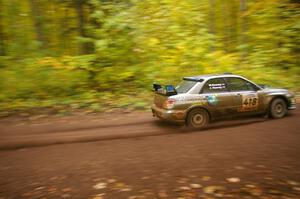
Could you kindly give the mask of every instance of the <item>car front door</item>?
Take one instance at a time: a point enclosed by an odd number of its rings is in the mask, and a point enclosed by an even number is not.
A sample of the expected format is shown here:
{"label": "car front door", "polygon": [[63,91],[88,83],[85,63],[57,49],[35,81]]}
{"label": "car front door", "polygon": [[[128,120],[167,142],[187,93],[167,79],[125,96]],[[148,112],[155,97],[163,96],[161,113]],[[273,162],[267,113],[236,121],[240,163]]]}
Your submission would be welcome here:
{"label": "car front door", "polygon": [[233,110],[234,110],[232,104],[233,101],[232,94],[229,92],[225,81],[224,78],[214,78],[207,81],[202,88],[200,94],[204,96],[207,102],[207,107],[214,118],[219,118],[229,114],[232,114]]}
{"label": "car front door", "polygon": [[226,78],[225,78],[229,91],[232,95],[233,99],[233,107],[236,113],[239,114],[248,114],[257,113],[259,110],[259,106],[261,99],[262,95],[258,92],[258,88],[253,84],[244,79],[236,77],[228,77]]}

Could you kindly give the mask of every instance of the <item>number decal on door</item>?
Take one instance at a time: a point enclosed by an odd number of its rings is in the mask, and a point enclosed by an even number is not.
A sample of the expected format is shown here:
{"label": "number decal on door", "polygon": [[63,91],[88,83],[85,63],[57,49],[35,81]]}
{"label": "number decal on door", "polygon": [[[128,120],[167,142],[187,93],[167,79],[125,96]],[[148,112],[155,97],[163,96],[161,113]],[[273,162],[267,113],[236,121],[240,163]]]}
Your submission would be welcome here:
{"label": "number decal on door", "polygon": [[239,112],[253,111],[257,109],[258,105],[258,98],[257,94],[242,94],[242,105],[239,109]]}

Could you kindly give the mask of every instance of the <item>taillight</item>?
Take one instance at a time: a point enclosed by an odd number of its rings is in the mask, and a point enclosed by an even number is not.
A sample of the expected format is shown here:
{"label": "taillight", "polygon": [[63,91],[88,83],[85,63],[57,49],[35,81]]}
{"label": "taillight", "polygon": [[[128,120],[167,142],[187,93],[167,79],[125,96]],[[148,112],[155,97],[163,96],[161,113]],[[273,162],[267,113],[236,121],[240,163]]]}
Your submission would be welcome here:
{"label": "taillight", "polygon": [[172,109],[174,106],[176,101],[173,99],[168,99],[164,102],[163,107],[163,108],[168,109]]}

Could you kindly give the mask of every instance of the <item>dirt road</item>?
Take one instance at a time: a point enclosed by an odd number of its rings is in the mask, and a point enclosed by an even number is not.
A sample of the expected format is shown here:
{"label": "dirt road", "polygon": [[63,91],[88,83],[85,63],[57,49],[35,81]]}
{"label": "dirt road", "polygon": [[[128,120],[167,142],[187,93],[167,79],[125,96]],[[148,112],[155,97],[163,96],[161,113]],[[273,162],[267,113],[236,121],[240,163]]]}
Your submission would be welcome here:
{"label": "dirt road", "polygon": [[24,121],[1,120],[0,125],[0,198],[89,198],[100,199],[181,198],[300,198],[300,112],[298,109],[285,118],[278,120],[268,120],[261,118],[251,118],[243,120],[220,122],[203,131],[186,132],[180,127],[175,125],[157,122],[147,114],[143,113],[78,117]]}

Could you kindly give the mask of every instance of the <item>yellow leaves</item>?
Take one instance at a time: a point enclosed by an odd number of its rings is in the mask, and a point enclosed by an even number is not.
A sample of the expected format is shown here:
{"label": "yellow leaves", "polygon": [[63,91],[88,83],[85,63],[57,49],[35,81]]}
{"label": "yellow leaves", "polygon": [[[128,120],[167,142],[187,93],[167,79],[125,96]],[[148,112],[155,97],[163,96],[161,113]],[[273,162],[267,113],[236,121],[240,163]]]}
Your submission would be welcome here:
{"label": "yellow leaves", "polygon": [[45,57],[37,61],[37,64],[40,66],[49,66],[55,68],[63,68],[63,64],[56,58],[52,57]]}
{"label": "yellow leaves", "polygon": [[76,68],[76,62],[74,58],[75,57],[67,56],[63,56],[58,58],[54,57],[45,57],[38,60],[37,59],[36,65],[32,65],[32,67],[37,67],[41,68],[46,67],[50,67],[56,69],[65,69],[72,70]]}
{"label": "yellow leaves", "polygon": [[159,44],[160,42],[161,41],[157,38],[149,38],[148,43],[150,46],[155,46]]}

